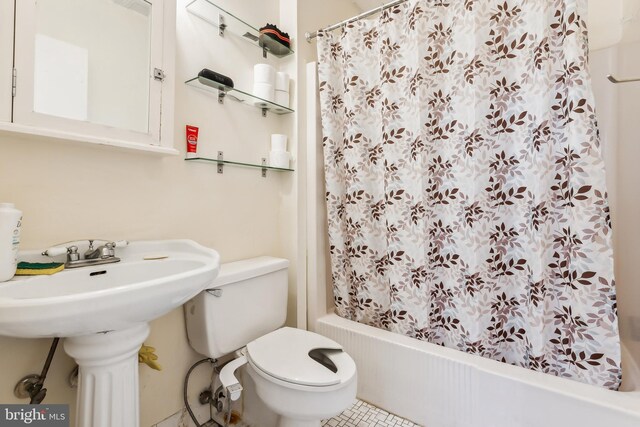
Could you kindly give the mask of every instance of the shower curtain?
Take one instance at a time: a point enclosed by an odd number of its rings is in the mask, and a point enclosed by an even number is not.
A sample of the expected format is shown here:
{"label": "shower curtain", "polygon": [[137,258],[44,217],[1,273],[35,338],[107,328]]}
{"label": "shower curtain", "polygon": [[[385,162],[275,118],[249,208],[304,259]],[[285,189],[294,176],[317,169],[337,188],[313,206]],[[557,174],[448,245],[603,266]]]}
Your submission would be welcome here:
{"label": "shower curtain", "polygon": [[351,23],[340,32],[321,32],[318,39],[320,90],[331,261],[335,306],[339,316],[455,349],[535,370],[616,390],[621,382],[620,352],[613,271],[610,217],[593,99],[587,66],[588,45],[584,13],[586,0],[411,0],[383,12],[378,19]]}

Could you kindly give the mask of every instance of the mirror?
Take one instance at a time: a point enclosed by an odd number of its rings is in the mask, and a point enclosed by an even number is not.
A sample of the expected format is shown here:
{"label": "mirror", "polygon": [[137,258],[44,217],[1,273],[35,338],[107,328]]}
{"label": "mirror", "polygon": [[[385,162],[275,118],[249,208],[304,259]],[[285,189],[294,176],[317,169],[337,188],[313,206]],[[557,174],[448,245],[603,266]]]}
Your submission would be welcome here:
{"label": "mirror", "polygon": [[149,116],[151,69],[151,3],[143,0],[36,0],[33,109],[36,113],[110,126],[115,128],[145,133],[149,132]]}

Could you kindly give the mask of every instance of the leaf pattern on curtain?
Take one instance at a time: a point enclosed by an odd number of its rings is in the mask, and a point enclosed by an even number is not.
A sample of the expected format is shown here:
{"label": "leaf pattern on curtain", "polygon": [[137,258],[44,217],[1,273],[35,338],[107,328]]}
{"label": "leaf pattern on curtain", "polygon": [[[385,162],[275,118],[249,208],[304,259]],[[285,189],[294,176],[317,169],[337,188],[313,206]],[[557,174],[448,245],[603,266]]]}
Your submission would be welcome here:
{"label": "leaf pattern on curtain", "polygon": [[621,373],[609,210],[593,98],[587,64],[587,34],[583,14],[587,2],[576,0],[412,0],[382,12],[380,19],[351,23],[341,32],[319,34],[319,72],[332,276],[336,311],[343,317],[477,355],[539,371],[613,389],[620,387]]}

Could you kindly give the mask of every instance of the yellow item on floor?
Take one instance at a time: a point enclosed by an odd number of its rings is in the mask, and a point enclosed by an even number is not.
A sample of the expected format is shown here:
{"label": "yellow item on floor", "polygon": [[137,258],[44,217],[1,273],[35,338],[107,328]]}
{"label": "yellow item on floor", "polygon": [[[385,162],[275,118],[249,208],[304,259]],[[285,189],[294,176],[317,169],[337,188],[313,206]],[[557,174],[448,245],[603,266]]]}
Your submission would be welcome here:
{"label": "yellow item on floor", "polygon": [[64,269],[64,263],[41,263],[21,262],[17,264],[17,269],[15,275],[20,276],[50,275],[58,272]]}
{"label": "yellow item on floor", "polygon": [[156,349],[153,347],[142,345],[139,351],[138,355],[138,359],[139,363],[143,363],[147,365],[151,368],[155,370],[162,371],[162,366],[155,361],[159,358],[155,353]]}

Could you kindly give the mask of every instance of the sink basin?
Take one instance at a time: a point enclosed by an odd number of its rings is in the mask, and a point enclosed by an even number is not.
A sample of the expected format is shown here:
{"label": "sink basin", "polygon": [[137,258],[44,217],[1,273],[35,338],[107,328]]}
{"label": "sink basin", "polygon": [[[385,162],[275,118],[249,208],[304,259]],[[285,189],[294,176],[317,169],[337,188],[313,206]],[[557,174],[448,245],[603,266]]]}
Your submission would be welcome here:
{"label": "sink basin", "polygon": [[[118,248],[117,255],[122,260],[118,263],[71,269],[49,276],[22,277],[0,284],[0,335],[28,338],[51,337],[70,337],[124,329],[153,320],[180,306],[211,284],[217,274],[219,266],[219,256],[215,251],[186,240],[135,242],[124,248]],[[39,252],[21,252],[18,258],[33,260],[39,256]]]}
{"label": "sink basin", "polygon": [[[122,260],[117,263],[91,266],[65,270],[50,276],[20,277],[0,284],[0,335],[28,338],[59,337],[64,338],[64,350],[78,363],[79,369],[76,426],[81,427],[139,427],[138,351],[149,333],[149,322],[178,307],[208,287],[214,281],[219,269],[219,254],[190,240],[159,241],[135,242],[125,247],[116,249],[116,256]],[[19,259],[34,262],[51,262],[37,251],[26,251],[19,254]],[[88,246],[78,245],[81,254]]]}

